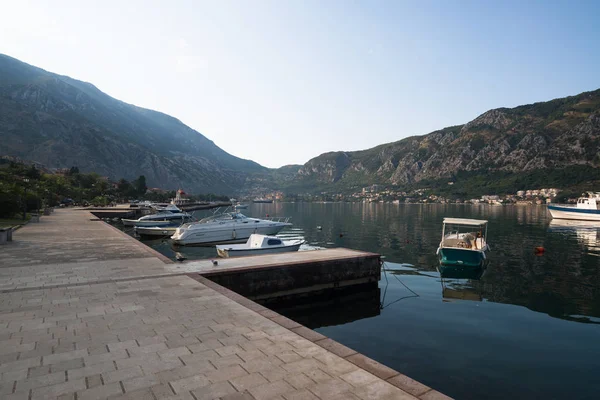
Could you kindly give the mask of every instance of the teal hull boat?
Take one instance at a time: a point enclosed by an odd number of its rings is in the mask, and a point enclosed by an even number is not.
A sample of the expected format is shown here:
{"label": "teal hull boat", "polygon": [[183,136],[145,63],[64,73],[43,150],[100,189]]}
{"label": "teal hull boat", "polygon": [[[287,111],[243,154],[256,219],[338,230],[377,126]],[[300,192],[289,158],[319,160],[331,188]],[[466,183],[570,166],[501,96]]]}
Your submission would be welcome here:
{"label": "teal hull boat", "polygon": [[487,220],[481,220],[458,218],[444,218],[443,222],[442,239],[438,248],[437,253],[439,260],[440,266],[458,267],[468,269],[480,268],[484,267],[487,261],[486,253],[490,250],[487,240]]}
{"label": "teal hull boat", "polygon": [[455,248],[440,248],[438,254],[440,266],[448,266],[470,268],[482,268],[484,265],[487,259],[483,251]]}

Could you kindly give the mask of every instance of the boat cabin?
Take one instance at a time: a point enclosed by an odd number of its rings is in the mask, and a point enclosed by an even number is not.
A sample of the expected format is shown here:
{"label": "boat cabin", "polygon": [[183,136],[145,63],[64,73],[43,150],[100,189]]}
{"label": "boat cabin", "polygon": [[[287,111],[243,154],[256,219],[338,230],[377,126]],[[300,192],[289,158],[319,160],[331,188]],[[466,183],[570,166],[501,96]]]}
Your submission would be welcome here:
{"label": "boat cabin", "polygon": [[252,234],[248,240],[250,248],[266,248],[276,246],[280,246],[284,245],[281,239],[275,237],[257,234]]}
{"label": "boat cabin", "polygon": [[582,197],[578,198],[577,202],[576,207],[580,209],[586,209],[597,210],[600,205],[600,194],[596,193],[588,193],[588,197]]}
{"label": "boat cabin", "polygon": [[440,244],[440,248],[457,248],[480,251],[487,249],[487,220],[483,220],[456,218],[444,218],[443,222],[442,239]]}

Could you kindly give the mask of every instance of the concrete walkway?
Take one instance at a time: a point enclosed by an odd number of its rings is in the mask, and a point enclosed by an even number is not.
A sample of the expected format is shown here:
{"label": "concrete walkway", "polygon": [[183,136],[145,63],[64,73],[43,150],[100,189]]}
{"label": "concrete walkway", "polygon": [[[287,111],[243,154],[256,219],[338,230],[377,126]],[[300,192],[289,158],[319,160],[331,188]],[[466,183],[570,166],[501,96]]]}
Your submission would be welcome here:
{"label": "concrete walkway", "polygon": [[12,243],[0,247],[0,360],[0,399],[44,399],[79,400],[109,398],[164,399],[443,399],[447,397],[352,350],[209,281],[197,274],[185,274],[173,263],[134,239],[95,218],[86,211],[58,210],[37,224],[29,224],[15,232]]}

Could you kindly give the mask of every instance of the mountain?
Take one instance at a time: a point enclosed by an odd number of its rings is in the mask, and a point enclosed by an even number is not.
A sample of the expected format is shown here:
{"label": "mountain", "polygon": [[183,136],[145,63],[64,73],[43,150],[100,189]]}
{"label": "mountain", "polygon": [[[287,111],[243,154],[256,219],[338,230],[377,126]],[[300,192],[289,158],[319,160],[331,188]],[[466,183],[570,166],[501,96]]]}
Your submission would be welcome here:
{"label": "mountain", "polygon": [[171,116],[125,103],[109,96],[91,84],[45,71],[0,53],[0,155],[10,155],[39,162],[49,167],[63,167],[78,166],[82,171],[95,172],[115,179],[123,177],[130,179],[145,175],[149,186],[173,189],[180,187],[194,193],[232,193],[255,179],[264,180],[269,170],[252,161],[241,159],[227,153],[201,134]]}
{"label": "mountain", "polygon": [[[513,184],[519,176],[537,176],[531,184],[544,184],[544,177],[560,175],[558,179],[547,179],[547,183],[570,184],[573,177],[582,181],[592,179],[600,174],[600,89],[564,98],[512,108],[501,108],[488,111],[467,124],[445,128],[422,136],[409,137],[396,142],[385,144],[363,151],[326,153],[310,160],[296,171],[292,178],[286,180],[286,185],[298,191],[308,187],[318,191],[329,187],[341,189],[369,185],[374,183],[402,186],[417,186],[439,181],[447,182],[461,178],[484,177],[491,179],[512,177]],[[486,184],[484,179],[479,179],[480,184]]]}

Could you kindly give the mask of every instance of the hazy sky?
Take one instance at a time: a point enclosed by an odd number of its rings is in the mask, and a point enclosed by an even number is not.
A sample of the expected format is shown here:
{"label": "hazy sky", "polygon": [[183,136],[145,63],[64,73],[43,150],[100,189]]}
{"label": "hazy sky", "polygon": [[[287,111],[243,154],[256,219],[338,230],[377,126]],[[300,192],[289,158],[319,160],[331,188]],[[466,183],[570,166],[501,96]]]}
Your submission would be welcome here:
{"label": "hazy sky", "polygon": [[465,123],[491,108],[542,101],[600,88],[600,1],[401,1],[261,0],[215,1],[107,1],[46,1],[0,0],[0,52],[53,72],[90,82],[115,98],[172,115],[197,130],[230,153],[272,167],[304,162],[326,151],[363,149],[452,125]]}

